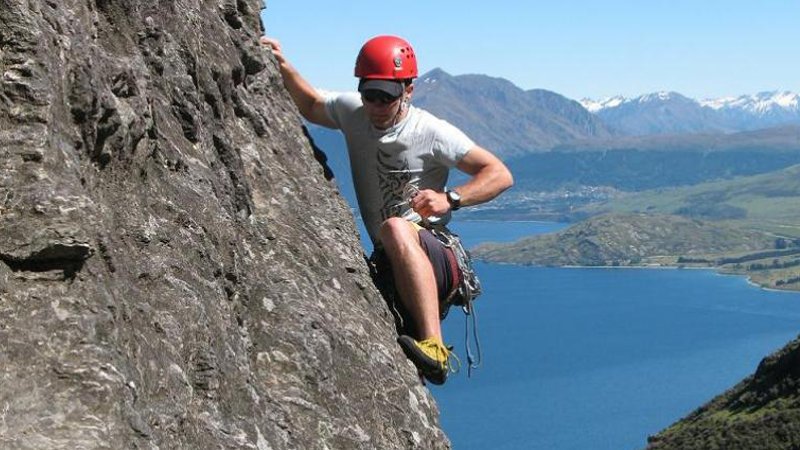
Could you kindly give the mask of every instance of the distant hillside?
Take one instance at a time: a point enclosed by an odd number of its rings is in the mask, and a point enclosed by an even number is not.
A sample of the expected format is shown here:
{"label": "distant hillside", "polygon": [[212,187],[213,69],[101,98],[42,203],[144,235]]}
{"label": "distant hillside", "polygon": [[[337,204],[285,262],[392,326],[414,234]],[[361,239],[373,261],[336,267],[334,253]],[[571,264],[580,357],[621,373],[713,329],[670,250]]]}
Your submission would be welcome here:
{"label": "distant hillside", "polygon": [[600,101],[585,99],[581,100],[582,105],[600,117],[609,128],[626,135],[640,135],[719,132],[725,133],[761,129],[784,125],[800,125],[800,95],[794,93],[774,91],[736,97],[699,101],[688,98],[676,92],[657,92],[630,99],[615,97]]}
{"label": "distant hillside", "polygon": [[755,149],[770,151],[800,151],[800,125],[786,125],[777,127],[728,134],[714,133],[680,134],[669,134],[642,136],[618,136],[614,137],[579,140],[554,146],[551,150],[564,151],[601,151],[618,149],[671,151],[682,150],[690,150],[702,152],[715,151],[725,151]]}
{"label": "distant hillside", "polygon": [[800,449],[800,350],[800,339],[795,339],[780,350],[762,360],[755,373],[725,393],[715,398],[686,417],[655,436],[649,438],[648,450],[675,449],[695,450],[718,449],[734,450],[781,449]]}
{"label": "distant hillside", "polygon": [[549,152],[530,154],[507,160],[514,171],[518,190],[546,191],[571,186],[604,186],[626,191],[638,191],[666,187],[691,185],[741,176],[770,172],[800,163],[800,127],[785,127],[773,129],[724,135],[696,135],[632,137],[575,142],[561,145]]}
{"label": "distant hillside", "polygon": [[680,258],[705,259],[713,255],[754,251],[775,248],[775,238],[766,233],[675,216],[636,215],[610,215],[590,218],[558,233],[525,238],[511,243],[488,243],[477,246],[473,251],[474,257],[491,262],[552,266],[578,265],[585,266],[596,266],[637,265],[651,263],[673,264]]}
{"label": "distant hillside", "polygon": [[[563,123],[581,124],[591,130],[600,120],[588,114],[578,103],[551,92],[540,90],[524,91],[505,80],[479,75],[451,76],[437,69],[423,76],[416,84],[415,103],[461,127],[477,141],[504,157],[515,176],[515,189],[491,204],[464,210],[461,217],[503,219],[558,219],[581,217],[597,212],[580,209],[589,204],[612,200],[627,192],[694,185],[775,171],[800,163],[800,125],[728,134],[714,133],[641,136],[612,136],[603,128],[592,137],[582,136]],[[344,141],[339,132],[309,125],[309,131],[326,154],[343,193],[354,207],[355,202]],[[739,209],[717,210],[700,217],[741,217]],[[462,184],[466,178],[456,171],[450,185]],[[548,143],[559,142],[550,150],[542,150],[544,134]],[[539,138],[539,144],[529,145]],[[560,133],[549,133],[553,128]]]}
{"label": "distant hillside", "polygon": [[458,126],[479,144],[491,150],[502,158],[546,149],[558,144],[593,137],[611,137],[610,133],[598,118],[587,111],[577,102],[546,90],[523,90],[506,80],[482,75],[466,75],[452,76],[440,69],[435,69],[419,77],[412,101],[416,105]]}
{"label": "distant hillside", "polygon": [[714,220],[737,219],[758,228],[772,231],[777,234],[800,237],[800,164],[778,171],[752,176],[679,188],[653,190],[612,200],[605,203],[584,208],[578,212],[589,216],[607,212],[667,214],[679,214],[690,217]]}

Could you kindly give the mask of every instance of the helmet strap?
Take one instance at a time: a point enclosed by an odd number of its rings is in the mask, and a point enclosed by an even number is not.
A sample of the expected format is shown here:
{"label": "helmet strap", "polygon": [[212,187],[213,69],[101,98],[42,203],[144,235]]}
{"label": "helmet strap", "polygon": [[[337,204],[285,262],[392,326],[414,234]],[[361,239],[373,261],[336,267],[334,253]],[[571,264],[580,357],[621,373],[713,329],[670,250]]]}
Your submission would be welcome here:
{"label": "helmet strap", "polygon": [[392,126],[394,126],[399,122],[401,114],[406,105],[407,101],[406,97],[405,96],[405,89],[402,94],[402,97],[399,104],[393,119],[392,122]]}

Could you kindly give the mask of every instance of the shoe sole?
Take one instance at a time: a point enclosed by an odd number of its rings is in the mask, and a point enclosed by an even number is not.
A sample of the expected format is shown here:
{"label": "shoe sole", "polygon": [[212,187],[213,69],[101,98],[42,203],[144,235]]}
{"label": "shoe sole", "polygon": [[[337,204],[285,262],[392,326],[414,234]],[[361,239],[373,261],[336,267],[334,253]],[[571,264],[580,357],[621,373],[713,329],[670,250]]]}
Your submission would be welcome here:
{"label": "shoe sole", "polygon": [[438,362],[434,361],[422,352],[417,346],[414,339],[408,336],[402,335],[397,340],[408,359],[412,361],[417,368],[427,380],[433,384],[438,385],[444,384],[447,378],[447,370],[444,370],[440,367]]}

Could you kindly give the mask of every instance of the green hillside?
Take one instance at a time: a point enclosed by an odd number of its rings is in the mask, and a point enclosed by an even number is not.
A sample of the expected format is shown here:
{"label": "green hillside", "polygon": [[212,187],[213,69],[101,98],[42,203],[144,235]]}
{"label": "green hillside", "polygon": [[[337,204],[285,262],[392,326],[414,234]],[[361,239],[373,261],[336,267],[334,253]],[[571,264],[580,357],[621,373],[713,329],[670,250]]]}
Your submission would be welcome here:
{"label": "green hillside", "polygon": [[644,214],[624,215],[617,214],[590,218],[556,234],[525,238],[509,244],[488,243],[480,245],[473,250],[474,256],[488,261],[553,266],[575,265],[596,266],[656,264],[663,263],[676,264],[679,258],[708,261],[721,255],[751,252],[775,247],[775,239],[766,233],[676,216],[648,215]]}
{"label": "green hillside", "polygon": [[600,205],[592,205],[578,210],[579,214],[595,215],[611,212],[661,214],[677,214],[693,218],[732,222],[739,226],[750,227],[788,237],[800,237],[800,164],[784,169],[769,173],[692,186],[677,188],[651,190],[615,199]]}
{"label": "green hillside", "polygon": [[671,449],[701,450],[712,449],[748,450],[759,449],[800,449],[800,389],[800,340],[796,339],[779,351],[763,360],[754,374],[724,393],[657,435],[649,438],[648,450]]}
{"label": "green hillside", "polygon": [[483,243],[472,250],[474,257],[491,262],[552,266],[641,266],[714,267],[723,272],[746,275],[754,282],[766,287],[789,290],[800,290],[800,239],[777,236],[770,232],[749,227],[733,222],[715,222],[671,215],[635,214],[611,214],[590,218],[558,233],[521,239],[512,243]]}

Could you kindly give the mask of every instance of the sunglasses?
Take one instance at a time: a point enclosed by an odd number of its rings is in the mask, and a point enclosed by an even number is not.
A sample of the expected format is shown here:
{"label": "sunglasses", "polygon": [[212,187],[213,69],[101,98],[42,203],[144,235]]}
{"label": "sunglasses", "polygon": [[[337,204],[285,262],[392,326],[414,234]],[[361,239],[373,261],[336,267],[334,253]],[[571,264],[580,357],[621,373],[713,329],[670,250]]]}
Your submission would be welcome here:
{"label": "sunglasses", "polygon": [[370,103],[374,103],[378,102],[384,105],[388,105],[396,101],[401,96],[393,96],[383,91],[373,89],[369,89],[362,92],[361,94],[364,101]]}

